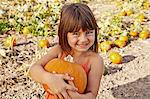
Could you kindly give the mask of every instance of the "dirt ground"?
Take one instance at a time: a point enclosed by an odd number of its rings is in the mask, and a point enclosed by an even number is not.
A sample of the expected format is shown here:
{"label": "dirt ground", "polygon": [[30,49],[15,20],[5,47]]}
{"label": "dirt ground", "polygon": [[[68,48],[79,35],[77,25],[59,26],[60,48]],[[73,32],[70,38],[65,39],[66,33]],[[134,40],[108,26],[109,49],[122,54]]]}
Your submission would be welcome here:
{"label": "dirt ground", "polygon": [[[123,57],[123,63],[118,65],[113,64],[109,61],[108,56],[109,52],[107,53],[100,53],[101,55],[104,59],[105,65],[108,69],[108,74],[102,77],[101,85],[100,87],[99,94],[97,97],[97,99],[150,99],[150,39],[144,40],[137,39],[130,42],[129,45],[122,49],[119,49],[115,48],[111,50],[116,51],[118,51]],[[91,4],[91,6],[90,6],[94,11],[94,13],[97,19],[100,17],[101,13],[105,12],[106,11],[114,10],[114,12],[116,8],[115,6],[110,4],[107,2],[100,2],[100,0],[98,0],[99,2]]]}
{"label": "dirt ground", "polygon": [[120,55],[123,55],[123,64],[115,65],[107,61],[108,57],[107,53],[102,55],[105,61],[105,66],[108,67],[108,75],[103,76],[101,83],[101,85],[98,97],[97,99],[149,99],[150,97],[150,56],[150,51],[149,53],[150,47],[150,39],[146,39],[148,40],[140,41],[142,40],[133,41],[127,46],[125,48],[121,49],[112,49],[119,52],[123,54]]}
{"label": "dirt ground", "polygon": [[[101,53],[99,54],[103,57],[105,66],[108,68],[108,73],[102,77],[101,84],[97,98],[98,99],[149,99],[150,97],[150,38],[145,40],[136,39],[138,40],[133,40],[125,47],[121,49],[115,48],[111,50],[113,50],[118,51],[123,57],[123,63],[118,65],[113,64],[109,61],[108,56],[109,52],[107,53]],[[34,41],[39,41],[37,40],[41,38],[40,37],[36,38],[36,37],[29,36],[25,38],[21,35],[17,35],[18,39],[20,39],[20,42],[27,42],[14,47],[13,49],[8,49],[4,47],[0,43],[0,99],[44,99],[44,90],[43,90],[41,85],[33,81],[28,77],[27,72],[32,63],[34,62],[49,50],[50,49],[43,50],[39,50],[38,46],[37,48],[37,43],[33,42]],[[103,5],[101,6],[97,4],[91,7],[95,12],[93,13],[97,14],[101,12],[100,10],[95,10],[97,9],[108,8],[110,9],[103,9],[103,11],[112,9],[114,7],[109,5]]]}

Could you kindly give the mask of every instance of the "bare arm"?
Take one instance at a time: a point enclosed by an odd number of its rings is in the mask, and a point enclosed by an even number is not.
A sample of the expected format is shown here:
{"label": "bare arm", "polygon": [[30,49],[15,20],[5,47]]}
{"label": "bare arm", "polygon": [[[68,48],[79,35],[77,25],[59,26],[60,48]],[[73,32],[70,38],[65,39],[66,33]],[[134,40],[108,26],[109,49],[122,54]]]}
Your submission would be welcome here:
{"label": "bare arm", "polygon": [[96,97],[98,93],[99,88],[101,79],[103,72],[103,67],[104,67],[103,63],[103,59],[97,54],[93,56],[92,56],[91,60],[90,58],[91,69],[88,75],[88,83],[87,88],[85,94],[80,94],[76,92],[68,91],[69,95],[73,98],[71,99],[96,99]]}
{"label": "bare arm", "polygon": [[47,72],[44,70],[43,65],[44,67],[47,63],[48,62],[53,59],[59,57],[57,56],[61,53],[61,49],[59,45],[55,46],[48,52],[48,53],[35,63],[31,66],[30,70],[29,70],[31,78],[36,81],[40,83],[48,85],[49,89],[49,92],[56,95],[60,97],[63,95],[63,97],[67,98],[65,99],[70,99],[66,91],[68,89],[74,91],[77,89],[73,86],[68,84],[63,80],[73,80],[69,75],[59,74],[55,74]]}
{"label": "bare arm", "polygon": [[31,78],[36,81],[40,83],[44,83],[45,80],[43,79],[46,79],[48,74],[49,75],[51,74],[47,72],[46,72],[43,67],[44,66],[45,66],[47,62],[57,57],[60,52],[61,52],[60,47],[61,46],[57,45],[53,47],[52,47],[50,51],[44,56],[39,60],[31,66],[30,70],[29,70]]}

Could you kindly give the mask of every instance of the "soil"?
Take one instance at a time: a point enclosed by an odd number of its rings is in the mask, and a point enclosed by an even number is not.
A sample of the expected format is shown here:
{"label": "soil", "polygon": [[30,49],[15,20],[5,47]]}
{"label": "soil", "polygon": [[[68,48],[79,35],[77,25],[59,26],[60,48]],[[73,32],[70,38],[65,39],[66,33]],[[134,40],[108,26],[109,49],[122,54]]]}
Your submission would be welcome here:
{"label": "soil", "polygon": [[[103,76],[101,81],[101,85],[99,89],[99,93],[97,97],[97,99],[149,99],[150,97],[150,52],[150,38],[145,40],[143,40],[136,38],[135,40],[131,40],[131,42],[125,47],[121,49],[115,48],[106,53],[101,53],[100,51],[100,55],[103,57],[107,71],[107,74]],[[97,19],[99,19],[101,13],[108,11],[113,11],[117,10],[117,7],[107,2],[104,3],[104,1],[96,0],[99,2],[95,2],[91,4],[91,10],[92,8]],[[115,64],[111,63],[108,57],[111,51],[116,51],[120,53],[123,57],[123,63],[121,64]]]}

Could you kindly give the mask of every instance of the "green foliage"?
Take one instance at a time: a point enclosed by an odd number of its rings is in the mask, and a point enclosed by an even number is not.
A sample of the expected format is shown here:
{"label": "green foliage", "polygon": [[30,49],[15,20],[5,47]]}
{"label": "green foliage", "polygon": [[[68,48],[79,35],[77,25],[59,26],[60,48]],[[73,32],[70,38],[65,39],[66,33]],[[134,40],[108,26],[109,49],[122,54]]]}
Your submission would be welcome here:
{"label": "green foliage", "polygon": [[8,22],[4,22],[0,21],[0,34],[1,34],[5,31],[9,30],[11,27],[11,26]]}
{"label": "green foliage", "polygon": [[4,21],[8,21],[9,23],[2,24],[0,28],[1,28],[1,30],[5,28],[10,26],[10,25],[14,27],[15,30],[21,33],[24,27],[28,27],[31,34],[35,35],[46,36],[52,36],[56,34],[60,12],[60,10],[63,4],[64,4],[67,2],[86,2],[86,3],[90,1],[91,0],[43,0],[45,1],[37,0],[17,0],[13,1],[11,0],[7,1],[1,1],[4,2],[0,4],[2,9],[2,12],[6,12],[2,14],[2,18],[0,18]]}

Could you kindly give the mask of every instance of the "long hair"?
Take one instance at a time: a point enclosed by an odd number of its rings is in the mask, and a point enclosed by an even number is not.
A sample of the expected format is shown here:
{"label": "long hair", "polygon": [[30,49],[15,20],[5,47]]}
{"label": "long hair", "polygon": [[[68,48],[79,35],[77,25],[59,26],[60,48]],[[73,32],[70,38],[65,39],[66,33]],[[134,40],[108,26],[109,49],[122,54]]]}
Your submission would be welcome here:
{"label": "long hair", "polygon": [[90,47],[90,51],[91,50],[95,52],[98,52],[98,42],[97,38],[98,30],[98,26],[96,22],[95,18],[92,12],[88,6],[84,4],[78,3],[71,3],[73,4],[65,5],[64,5],[61,11],[60,21],[58,29],[59,43],[59,44],[64,52],[68,54],[71,52],[71,48],[68,43],[67,37],[67,33],[69,32],[73,32],[78,31],[81,29],[84,31],[88,30],[86,29],[95,30],[95,39],[94,44]]}

